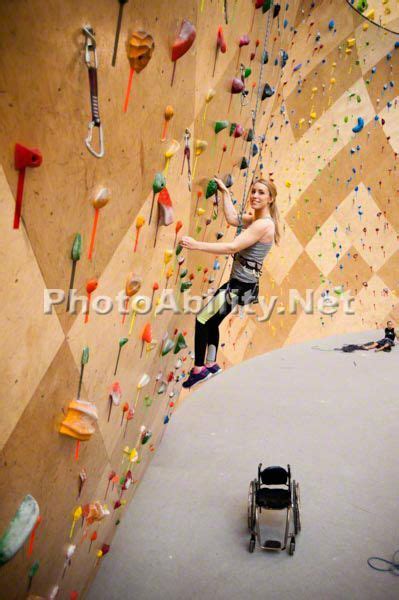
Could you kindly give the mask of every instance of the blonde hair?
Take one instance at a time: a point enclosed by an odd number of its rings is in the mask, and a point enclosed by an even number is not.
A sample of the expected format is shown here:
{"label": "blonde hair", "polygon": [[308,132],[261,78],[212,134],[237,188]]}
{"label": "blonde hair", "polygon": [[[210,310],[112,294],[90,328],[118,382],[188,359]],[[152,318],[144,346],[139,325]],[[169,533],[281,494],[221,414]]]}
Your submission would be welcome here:
{"label": "blonde hair", "polygon": [[270,180],[260,178],[252,181],[252,186],[256,183],[260,183],[266,186],[268,189],[271,200],[269,206],[270,214],[273,220],[275,227],[274,241],[277,245],[279,242],[281,237],[280,230],[279,217],[279,213],[276,201],[277,193],[277,189],[275,184]]}

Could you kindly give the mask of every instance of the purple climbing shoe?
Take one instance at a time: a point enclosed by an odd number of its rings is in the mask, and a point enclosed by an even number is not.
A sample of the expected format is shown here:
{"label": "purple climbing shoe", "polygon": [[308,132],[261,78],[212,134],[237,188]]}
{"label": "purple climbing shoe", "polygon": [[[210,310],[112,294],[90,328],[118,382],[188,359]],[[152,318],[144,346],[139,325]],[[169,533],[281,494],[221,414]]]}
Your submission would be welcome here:
{"label": "purple climbing shoe", "polygon": [[190,388],[199,383],[213,376],[207,368],[203,367],[201,371],[197,373],[194,373],[192,368],[191,370],[188,378],[183,382],[182,386],[185,388]]}
{"label": "purple climbing shoe", "polygon": [[216,362],[214,365],[210,366],[207,367],[208,371],[212,374],[212,376],[219,374],[221,371],[222,373],[222,369]]}

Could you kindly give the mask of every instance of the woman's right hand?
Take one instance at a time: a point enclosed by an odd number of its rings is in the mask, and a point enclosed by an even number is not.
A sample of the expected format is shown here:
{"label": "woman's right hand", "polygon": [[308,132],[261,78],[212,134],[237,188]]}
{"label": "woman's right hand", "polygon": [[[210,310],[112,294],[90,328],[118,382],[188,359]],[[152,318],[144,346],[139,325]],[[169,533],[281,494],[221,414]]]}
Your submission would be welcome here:
{"label": "woman's right hand", "polygon": [[216,183],[218,187],[218,190],[222,192],[229,193],[228,189],[220,177],[214,176],[214,180]]}

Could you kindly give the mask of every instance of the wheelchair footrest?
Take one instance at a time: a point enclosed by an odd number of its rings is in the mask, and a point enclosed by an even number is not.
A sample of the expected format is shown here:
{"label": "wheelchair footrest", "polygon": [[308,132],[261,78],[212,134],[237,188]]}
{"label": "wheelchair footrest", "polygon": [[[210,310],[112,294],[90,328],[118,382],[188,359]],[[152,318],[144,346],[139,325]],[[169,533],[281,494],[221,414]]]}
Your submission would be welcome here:
{"label": "wheelchair footrest", "polygon": [[276,549],[282,548],[281,547],[281,542],[277,540],[266,540],[264,544],[265,548]]}

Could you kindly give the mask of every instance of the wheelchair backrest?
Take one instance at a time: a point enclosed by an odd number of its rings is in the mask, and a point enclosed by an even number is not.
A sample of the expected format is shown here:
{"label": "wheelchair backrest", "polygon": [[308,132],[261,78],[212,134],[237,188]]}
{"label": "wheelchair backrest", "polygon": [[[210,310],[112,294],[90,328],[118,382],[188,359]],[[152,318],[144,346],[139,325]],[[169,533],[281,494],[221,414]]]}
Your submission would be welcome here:
{"label": "wheelchair backrest", "polygon": [[271,466],[264,469],[261,473],[261,480],[262,484],[267,485],[280,485],[282,484],[287,485],[289,477],[287,470],[279,466]]}

